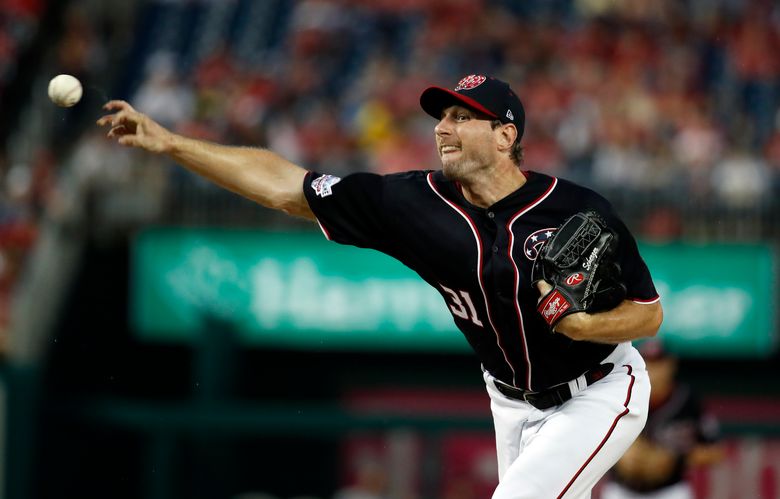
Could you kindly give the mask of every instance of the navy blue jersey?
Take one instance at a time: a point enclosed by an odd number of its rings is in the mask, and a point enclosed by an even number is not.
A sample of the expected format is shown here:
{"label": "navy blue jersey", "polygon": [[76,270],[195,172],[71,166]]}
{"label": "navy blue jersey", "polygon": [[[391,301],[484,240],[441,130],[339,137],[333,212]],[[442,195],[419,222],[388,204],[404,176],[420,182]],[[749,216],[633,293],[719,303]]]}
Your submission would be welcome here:
{"label": "navy blue jersey", "polygon": [[618,258],[630,300],[649,303],[658,299],[649,271],[639,254],[635,240],[604,198],[593,191],[567,181],[534,172],[525,172],[527,183],[485,210],[465,200],[457,182],[446,179],[441,171],[413,171],[388,175],[357,173],[341,178],[310,172],[304,180],[305,196],[327,238],[340,243],[379,250],[397,259],[416,272],[442,295],[458,327],[463,333],[485,368],[498,379],[523,389],[537,391],[577,377],[603,360],[616,346],[572,340],[562,334],[553,334],[535,308],[539,294],[530,282],[531,268],[539,247],[567,217],[590,208],[600,213],[619,234]]}

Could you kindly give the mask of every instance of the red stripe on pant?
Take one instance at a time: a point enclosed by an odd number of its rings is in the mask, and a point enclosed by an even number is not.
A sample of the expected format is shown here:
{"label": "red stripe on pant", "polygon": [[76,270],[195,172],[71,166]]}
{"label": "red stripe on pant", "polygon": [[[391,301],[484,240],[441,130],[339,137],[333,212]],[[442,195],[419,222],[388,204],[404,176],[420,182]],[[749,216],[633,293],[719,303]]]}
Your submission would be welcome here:
{"label": "red stripe on pant", "polygon": [[616,417],[605,437],[594,451],[580,468],[563,490],[557,497],[560,499],[569,489],[582,472],[603,447],[613,432],[619,420],[627,414],[629,413],[628,405],[631,399],[632,389],[634,384],[635,378],[632,372],[632,367],[629,365],[624,365],[628,370],[627,375],[630,376],[631,380],[628,387],[626,399],[624,403],[625,410]]}

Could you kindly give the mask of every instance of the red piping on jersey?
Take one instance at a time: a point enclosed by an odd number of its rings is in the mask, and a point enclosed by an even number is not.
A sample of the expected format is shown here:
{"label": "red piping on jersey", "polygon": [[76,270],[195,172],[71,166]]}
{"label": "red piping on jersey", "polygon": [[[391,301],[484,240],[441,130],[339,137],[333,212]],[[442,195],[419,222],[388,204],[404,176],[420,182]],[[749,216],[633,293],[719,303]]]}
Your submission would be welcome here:
{"label": "red piping on jersey", "polygon": [[[544,193],[531,203],[523,208],[514,215],[507,224],[506,229],[509,235],[508,256],[514,270],[515,280],[515,286],[514,301],[519,323],[524,356],[526,365],[526,377],[524,389],[532,391],[532,367],[528,350],[527,341],[524,328],[524,322],[522,313],[518,298],[520,278],[519,268],[513,257],[513,250],[515,239],[512,227],[516,220],[539,204],[552,193],[557,184],[557,178],[553,178],[552,183]],[[517,380],[513,380],[515,384]]]}
{"label": "red piping on jersey", "polygon": [[631,379],[627,391],[626,399],[623,405],[625,409],[616,417],[606,435],[598,446],[573,477],[563,490],[557,497],[559,499],[566,493],[574,482],[586,467],[589,464],[604,445],[611,435],[620,419],[630,412],[628,406],[630,402],[632,393],[633,386],[635,381],[635,377],[632,373],[632,367],[629,365],[624,365],[627,369],[627,374]]}
{"label": "red piping on jersey", "polygon": [[319,227],[323,233],[327,240],[332,241],[332,239],[329,233],[325,227],[322,224],[315,216],[315,220],[316,220]]}
{"label": "red piping on jersey", "polygon": [[483,267],[482,262],[483,248],[483,244],[475,225],[473,221],[466,212],[445,198],[438,190],[434,184],[432,177],[433,171],[426,175],[427,182],[436,195],[465,219],[477,242],[478,252],[478,264],[477,273],[478,281],[483,297],[488,317],[488,321],[496,337],[497,345],[502,352],[504,358],[512,373],[513,380],[515,379],[516,373],[508,357],[506,352],[501,343],[500,337],[492,321],[488,300],[484,288],[482,280],[482,273]]}
{"label": "red piping on jersey", "polygon": [[[321,231],[328,241],[332,241],[332,237],[326,229],[315,215],[315,219]],[[304,189],[305,189],[310,177],[312,176],[314,172],[308,170],[304,177]]]}
{"label": "red piping on jersey", "polygon": [[660,301],[660,296],[656,296],[655,298],[650,299],[628,298],[631,301],[638,304],[652,304],[657,302]]}

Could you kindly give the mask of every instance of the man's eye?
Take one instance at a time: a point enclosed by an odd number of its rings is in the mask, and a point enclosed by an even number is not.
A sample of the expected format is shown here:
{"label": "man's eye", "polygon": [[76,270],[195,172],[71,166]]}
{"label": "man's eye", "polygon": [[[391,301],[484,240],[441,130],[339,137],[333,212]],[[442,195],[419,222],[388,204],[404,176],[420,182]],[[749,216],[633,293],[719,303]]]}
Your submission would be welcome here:
{"label": "man's eye", "polygon": [[458,116],[457,114],[457,120],[460,121],[464,121],[468,120],[468,115],[463,114],[459,114]]}

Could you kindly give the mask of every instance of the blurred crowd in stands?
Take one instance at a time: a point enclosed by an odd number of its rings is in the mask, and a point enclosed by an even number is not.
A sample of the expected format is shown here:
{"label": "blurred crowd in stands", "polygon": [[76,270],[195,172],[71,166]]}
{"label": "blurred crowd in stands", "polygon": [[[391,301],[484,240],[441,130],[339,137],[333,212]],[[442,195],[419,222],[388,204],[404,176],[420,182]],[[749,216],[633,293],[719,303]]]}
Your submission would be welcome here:
{"label": "blurred crowd in stands", "polygon": [[[61,188],[60,183],[65,158],[83,126],[77,126],[83,117],[78,108],[66,111],[51,111],[52,105],[47,102],[50,111],[42,114],[39,109],[32,112],[44,116],[46,134],[40,134],[41,141],[25,138],[18,144],[11,143],[28,126],[24,121],[5,116],[0,138],[0,353],[7,349],[7,328],[9,324],[14,289],[23,272],[25,263],[37,239],[43,217],[59,201]],[[86,83],[105,68],[103,54],[106,38],[99,35],[101,17],[93,15],[88,5],[96,3],[89,0],[74,2],[66,9],[53,0],[2,0],[0,6],[0,114],[23,109],[15,99],[24,94],[32,103],[36,96],[20,91],[19,86],[29,85],[23,65],[31,60],[41,61],[42,81],[47,82],[50,77],[59,73],[73,74]],[[49,53],[31,57],[30,52],[42,46],[49,47]],[[45,27],[57,27],[57,33],[47,33]],[[51,23],[52,12],[63,17]],[[8,91],[15,86],[16,92]],[[49,24],[44,23],[49,15]]]}
{"label": "blurred crowd in stands", "polygon": [[[419,109],[418,94],[430,83],[453,87],[463,75],[489,72],[511,83],[524,101],[528,117],[524,139],[526,168],[580,181],[602,190],[703,203],[737,210],[774,208],[780,180],[780,5],[770,0],[524,0],[225,0],[161,0],[135,3],[139,15],[122,67],[107,67],[104,51],[111,33],[87,7],[89,0],[71,1],[48,73],[75,73],[88,87],[96,79],[115,78],[103,95],[84,94],[87,103],[118,95],[177,132],[220,142],[268,147],[306,167],[341,175],[362,169],[382,173],[438,167],[433,141],[434,121]],[[0,148],[3,187],[0,199],[0,294],[7,294],[20,265],[9,264],[33,244],[36,224],[46,204],[57,196],[56,179],[69,151],[79,159],[72,164],[88,182],[113,181],[126,170],[89,120],[79,129],[67,117],[54,135],[60,142],[31,154],[29,161],[13,164]],[[18,48],[36,36],[36,21],[55,3],[42,0],[7,0],[0,3],[0,94],[13,78]],[[170,192],[180,192],[182,184],[212,189],[194,176],[169,169]],[[96,119],[100,112],[84,102],[69,112]],[[63,138],[86,128],[73,148]],[[6,314],[0,305],[0,325]]]}
{"label": "blurred crowd in stands", "polygon": [[[2,153],[4,148],[0,147],[0,204],[0,333],[9,321],[11,293],[20,271],[24,257],[33,242],[35,234],[35,224],[30,222],[25,212],[37,203],[33,199],[36,189],[32,185],[33,169],[11,169]],[[9,85],[17,74],[20,55],[29,48],[35,37],[44,8],[43,0],[9,0],[0,2],[0,103],[4,102],[4,98]],[[0,352],[4,350],[6,338],[5,334],[0,334]]]}
{"label": "blurred crowd in stands", "polygon": [[45,8],[44,0],[6,0],[0,3],[0,99],[9,83],[16,75],[19,56],[30,45],[34,38],[43,12]]}
{"label": "blurred crowd in stands", "polygon": [[432,83],[454,86],[461,76],[472,73],[494,73],[516,86],[527,108],[526,167],[575,179],[603,188],[666,192],[716,200],[731,206],[752,206],[768,201],[780,175],[780,8],[772,1],[621,1],[524,2],[473,0],[420,0],[365,2],[342,0],[304,0],[291,3],[288,15],[278,17],[285,27],[280,39],[261,54],[243,55],[228,43],[217,43],[212,52],[188,65],[179,54],[165,47],[145,59],[145,77],[131,100],[137,107],[184,133],[224,142],[265,145],[304,165],[341,174],[361,169],[383,173],[436,166],[430,118],[418,109],[419,90]]}

